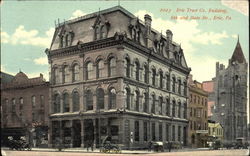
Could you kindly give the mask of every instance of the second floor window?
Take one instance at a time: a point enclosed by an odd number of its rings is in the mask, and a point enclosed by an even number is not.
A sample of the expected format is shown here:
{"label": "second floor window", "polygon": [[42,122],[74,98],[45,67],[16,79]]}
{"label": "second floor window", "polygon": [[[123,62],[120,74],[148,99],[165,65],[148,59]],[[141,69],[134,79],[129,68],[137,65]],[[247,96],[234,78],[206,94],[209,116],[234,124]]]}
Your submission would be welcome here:
{"label": "second floor window", "polygon": [[80,99],[79,94],[77,91],[74,91],[72,97],[73,110],[74,112],[79,111],[80,105],[79,104],[80,100],[79,97]]}
{"label": "second floor window", "polygon": [[109,59],[108,68],[109,77],[110,76],[115,76],[116,74],[116,59],[113,57]]}
{"label": "second floor window", "polygon": [[73,82],[78,81],[79,81],[79,65],[78,64],[74,64],[72,68],[72,80]]}
{"label": "second floor window", "polygon": [[86,102],[87,110],[93,110],[93,95],[91,91],[92,90],[87,90],[86,94],[85,98],[86,96]]}
{"label": "second floor window", "polygon": [[100,109],[104,109],[104,90],[102,88],[98,88],[97,91],[97,108]]}
{"label": "second floor window", "polygon": [[98,75],[95,77],[100,78],[104,77],[104,61],[103,60],[99,60],[97,64],[96,70],[97,68],[96,73],[97,71],[96,75]]}
{"label": "second floor window", "polygon": [[64,112],[69,112],[70,111],[69,102],[69,97],[68,93],[64,93],[63,96],[63,102]]}
{"label": "second floor window", "polygon": [[92,62],[88,62],[86,68],[87,66],[86,79],[88,80],[93,78],[93,63]]}
{"label": "second floor window", "polygon": [[155,86],[156,84],[156,70],[154,69],[152,69],[152,85]]}
{"label": "second floor window", "polygon": [[139,81],[140,71],[140,67],[138,62],[135,63],[135,69],[136,67],[135,71],[136,70],[135,72],[136,80]]}
{"label": "second floor window", "polygon": [[32,105],[33,108],[36,107],[36,97],[34,96],[31,97]]}
{"label": "second floor window", "polygon": [[109,109],[113,109],[116,108],[116,90],[113,88],[109,90]]}

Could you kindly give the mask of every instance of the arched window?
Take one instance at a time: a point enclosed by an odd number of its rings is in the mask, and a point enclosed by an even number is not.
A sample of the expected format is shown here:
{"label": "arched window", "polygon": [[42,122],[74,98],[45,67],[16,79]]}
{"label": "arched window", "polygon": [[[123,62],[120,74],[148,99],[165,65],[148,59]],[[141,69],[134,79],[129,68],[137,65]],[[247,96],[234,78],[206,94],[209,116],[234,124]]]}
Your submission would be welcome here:
{"label": "arched window", "polygon": [[109,109],[113,109],[116,108],[116,90],[113,88],[109,90]]}
{"label": "arched window", "polygon": [[130,77],[130,62],[129,58],[125,58],[124,62],[124,66],[126,74],[126,77]]}
{"label": "arched window", "polygon": [[181,80],[179,78],[178,83],[178,93],[181,94]]}
{"label": "arched window", "polygon": [[93,95],[91,91],[92,90],[87,90],[86,93],[86,102],[87,110],[93,110]]}
{"label": "arched window", "polygon": [[172,80],[172,92],[175,92],[176,79],[173,75]]}
{"label": "arched window", "polygon": [[23,109],[23,104],[24,102],[22,97],[20,97],[19,100],[19,110],[22,111]]}
{"label": "arched window", "polygon": [[143,109],[145,113],[148,113],[148,100],[147,93],[144,93],[143,96],[143,103],[144,101],[143,106],[144,106]]}
{"label": "arched window", "polygon": [[64,93],[63,96],[63,112],[69,112],[70,111],[69,100],[69,94],[68,93]]}
{"label": "arched window", "polygon": [[139,96],[139,91],[135,91],[135,110],[139,112],[139,98],[140,94]]}
{"label": "arched window", "polygon": [[78,81],[79,81],[79,65],[78,64],[74,64],[72,68],[72,80],[73,82]]}
{"label": "arched window", "polygon": [[97,94],[97,109],[104,109],[104,90],[102,88],[98,88],[97,91],[96,96]]}
{"label": "arched window", "polygon": [[36,97],[34,95],[31,97],[32,105],[33,108],[36,107]]}
{"label": "arched window", "polygon": [[110,76],[115,76],[116,74],[116,59],[113,57],[109,59],[108,68],[109,77]]}
{"label": "arched window", "polygon": [[54,113],[59,113],[60,111],[60,98],[59,94],[55,94],[54,97]]}
{"label": "arched window", "polygon": [[11,102],[12,106],[12,112],[16,112],[16,101],[14,97],[11,101],[12,103]]}
{"label": "arched window", "polygon": [[181,102],[178,102],[178,117],[181,118]]}
{"label": "arched window", "polygon": [[69,67],[65,65],[65,66],[62,67],[62,83],[69,82]]}
{"label": "arched window", "polygon": [[155,95],[153,93],[152,98],[152,102],[151,109],[151,113],[154,113],[155,115],[155,103],[156,99],[155,101]]}
{"label": "arched window", "polygon": [[184,90],[184,96],[188,95],[187,94],[187,85],[186,81],[183,82]]}
{"label": "arched window", "polygon": [[148,83],[148,70],[147,65],[144,65],[144,83]]}
{"label": "arched window", "polygon": [[72,97],[73,111],[74,112],[79,111],[79,93],[76,91],[74,91]]}
{"label": "arched window", "polygon": [[169,92],[170,88],[170,75],[168,73],[166,76],[166,88]]}
{"label": "arched window", "polygon": [[152,69],[152,85],[155,86],[156,84],[156,70],[154,69]]}
{"label": "arched window", "polygon": [[170,101],[168,97],[166,100],[166,115],[169,116],[170,116]]}
{"label": "arched window", "polygon": [[59,70],[56,66],[54,69],[53,67],[52,76],[52,80],[53,84],[58,84],[59,82]]}
{"label": "arched window", "polygon": [[176,117],[176,103],[174,99],[172,102],[172,116],[175,117]]}
{"label": "arched window", "polygon": [[163,105],[163,97],[160,96],[159,99],[159,114],[162,114],[164,112],[162,111]]}
{"label": "arched window", "polygon": [[136,71],[135,72],[136,80],[139,81],[140,67],[139,62],[135,62],[135,66],[136,70],[135,68]]}
{"label": "arched window", "polygon": [[99,60],[97,64],[96,70],[97,68],[96,72],[96,76],[97,78],[101,78],[104,77],[104,61],[103,60]]}
{"label": "arched window", "polygon": [[159,84],[160,88],[163,88],[163,72],[161,70],[159,74],[160,74],[160,79],[159,82],[160,80]]}
{"label": "arched window", "polygon": [[124,92],[124,94],[126,98],[126,109],[130,110],[130,89],[128,88],[126,88]]}
{"label": "arched window", "polygon": [[92,62],[88,62],[86,66],[87,67],[86,76],[87,81],[88,79],[92,79],[93,77],[93,73],[92,75],[93,71],[93,63]]}

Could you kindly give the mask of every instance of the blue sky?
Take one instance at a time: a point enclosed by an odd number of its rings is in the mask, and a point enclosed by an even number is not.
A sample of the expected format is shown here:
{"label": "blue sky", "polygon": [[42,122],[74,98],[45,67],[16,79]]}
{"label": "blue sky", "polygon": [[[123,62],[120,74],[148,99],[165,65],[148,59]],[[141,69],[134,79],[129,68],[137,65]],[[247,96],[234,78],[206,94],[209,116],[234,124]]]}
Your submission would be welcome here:
{"label": "blue sky", "polygon": [[[237,35],[239,34],[241,45],[246,59],[249,60],[248,52],[249,48],[248,25],[249,27],[248,17],[246,10],[248,6],[247,1],[238,1],[239,5],[242,5],[241,9],[233,8],[237,5],[230,4],[218,0],[218,1],[145,1],[121,1],[120,5],[143,20],[144,14],[149,13],[152,17],[152,27],[160,32],[165,33],[168,28],[174,33],[173,40],[178,43],[181,43],[188,64],[192,69],[192,73],[195,80],[202,81],[210,80],[215,74],[215,62],[218,61],[227,64],[230,57],[231,57],[237,41]],[[59,18],[61,22],[79,16],[98,11],[100,9],[106,9],[117,5],[119,1],[44,1],[5,1],[1,3],[1,70],[13,74],[17,73],[20,69],[30,77],[37,77],[42,72],[48,81],[48,70],[49,68],[44,49],[49,48],[54,29],[54,21]],[[200,17],[205,16],[212,18],[215,16],[220,16],[224,18],[227,16],[231,17],[231,20],[183,20],[179,19],[175,20],[171,19],[171,16],[178,16],[178,18],[185,16],[198,16]],[[187,12],[188,8],[193,9],[204,10],[207,12]],[[225,13],[209,12],[209,9],[226,11]],[[176,12],[176,8],[184,9],[184,12]],[[171,12],[166,12],[167,9],[171,9]]]}

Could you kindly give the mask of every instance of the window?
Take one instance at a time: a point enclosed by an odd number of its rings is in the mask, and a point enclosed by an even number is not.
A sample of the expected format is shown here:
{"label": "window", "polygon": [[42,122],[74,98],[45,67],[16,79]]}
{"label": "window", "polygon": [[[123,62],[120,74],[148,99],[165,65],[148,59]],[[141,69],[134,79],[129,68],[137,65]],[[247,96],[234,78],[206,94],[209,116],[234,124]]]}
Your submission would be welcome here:
{"label": "window", "polygon": [[178,80],[178,93],[181,94],[181,80]]}
{"label": "window", "polygon": [[130,110],[130,90],[127,88],[126,88],[124,93],[126,97],[126,109]]}
{"label": "window", "polygon": [[42,95],[40,95],[40,107],[43,108],[44,108],[45,103],[44,96]]}
{"label": "window", "polygon": [[63,96],[63,104],[64,110],[63,108],[64,111],[62,112],[69,112],[70,111],[69,102],[69,97],[68,93],[64,93]]}
{"label": "window", "polygon": [[139,141],[139,121],[135,121],[135,137],[134,135],[135,141]]}
{"label": "window", "polygon": [[104,77],[104,61],[103,60],[99,60],[97,64],[97,65],[96,69],[97,67],[96,73],[97,71],[96,76],[97,78],[101,78]]}
{"label": "window", "polygon": [[147,141],[148,140],[147,136],[148,136],[147,123],[148,122],[144,122],[143,125],[144,132],[143,130],[144,134],[144,141]]}
{"label": "window", "polygon": [[32,116],[32,122],[35,122],[35,113],[33,111]]}
{"label": "window", "polygon": [[163,106],[163,97],[159,97],[159,114],[163,114],[163,110],[162,112]]}
{"label": "window", "polygon": [[110,58],[108,66],[108,70],[109,76],[115,76],[116,74],[116,60],[113,56],[112,58]]}
{"label": "window", "polygon": [[92,75],[93,71],[93,63],[92,62],[88,62],[87,65],[86,79],[89,80],[87,79],[92,79],[93,77],[93,73]]}
{"label": "window", "polygon": [[130,62],[129,58],[126,58],[124,62],[124,65],[126,73],[126,77],[130,77]]}
{"label": "window", "polygon": [[58,84],[59,82],[59,69],[58,68],[54,68],[52,72],[53,73],[52,76],[53,84]]}
{"label": "window", "polygon": [[159,74],[160,74],[160,80],[159,84],[160,88],[163,88],[163,72],[161,70]]}
{"label": "window", "polygon": [[32,105],[33,108],[36,107],[36,97],[34,95],[31,97]]}
{"label": "window", "polygon": [[135,91],[135,106],[136,106],[135,110],[139,112],[139,97],[140,99],[139,95],[140,96],[138,91]]}
{"label": "window", "polygon": [[143,95],[144,105],[143,103],[144,108],[143,108],[145,113],[149,112],[148,111],[148,100],[147,93],[144,93]]}
{"label": "window", "polygon": [[190,94],[190,104],[192,102],[192,98],[193,98],[192,94]]}
{"label": "window", "polygon": [[178,102],[178,117],[181,118],[181,102]]}
{"label": "window", "polygon": [[152,100],[151,113],[154,113],[155,115],[155,95],[152,95]]}
{"label": "window", "polygon": [[169,116],[170,116],[170,102],[168,97],[166,100],[166,115]]}
{"label": "window", "polygon": [[22,96],[19,100],[19,110],[22,111],[23,109],[23,101],[24,103]]}
{"label": "window", "polygon": [[169,90],[170,90],[170,75],[168,73],[166,76],[166,89]]}
{"label": "window", "polygon": [[181,139],[181,126],[178,126],[178,140],[180,143]]}
{"label": "window", "polygon": [[74,91],[72,97],[73,111],[74,112],[79,111],[79,107],[80,109],[79,104],[79,99],[80,101],[79,97],[79,93],[76,91]]}
{"label": "window", "polygon": [[162,123],[159,123],[159,141],[163,141],[162,135],[163,137],[162,128]]}
{"label": "window", "polygon": [[79,81],[79,66],[80,65],[76,64],[74,66],[73,64],[72,73],[72,78],[73,82],[78,81]]}
{"label": "window", "polygon": [[154,69],[152,69],[152,85],[155,86],[156,84],[156,70]]}
{"label": "window", "polygon": [[176,105],[175,100],[173,100],[172,103],[172,116],[175,117],[176,117],[175,114],[176,116],[175,110],[176,112],[176,107],[175,109]]}
{"label": "window", "polygon": [[91,91],[92,90],[87,90],[86,95],[86,102],[87,110],[93,110],[93,95]]}
{"label": "window", "polygon": [[151,127],[152,131],[151,129],[152,135],[151,133],[152,137],[152,141],[155,141],[156,140],[155,127],[155,123],[152,123],[152,129]]}
{"label": "window", "polygon": [[175,125],[172,125],[172,141],[175,141]]}
{"label": "window", "polygon": [[102,88],[98,88],[97,91],[96,96],[97,94],[97,109],[104,109],[104,90]]}
{"label": "window", "polygon": [[187,83],[185,82],[183,82],[184,90],[184,96],[188,95],[187,94]]}
{"label": "window", "polygon": [[109,90],[109,109],[113,109],[116,108],[116,90],[113,88]]}
{"label": "window", "polygon": [[166,132],[166,141],[169,141],[169,126],[170,125],[166,124],[166,130],[165,128]]}
{"label": "window", "polygon": [[186,120],[187,117],[187,103],[184,103],[184,107],[183,116]]}
{"label": "window", "polygon": [[147,65],[144,65],[144,83],[148,83],[148,70]]}
{"label": "window", "polygon": [[135,62],[135,66],[136,70],[135,68],[136,71],[135,72],[136,80],[139,81],[140,77],[139,78],[140,74],[140,67],[139,62]]}
{"label": "window", "polygon": [[190,117],[192,117],[193,111],[192,113],[192,108],[190,108]]}
{"label": "window", "polygon": [[60,98],[59,94],[55,94],[54,97],[54,113],[59,113],[60,111]]}
{"label": "window", "polygon": [[62,67],[62,83],[69,82],[69,67],[65,65],[65,66]]}
{"label": "window", "polygon": [[16,100],[13,98],[11,102],[12,102],[12,112],[16,112]]}
{"label": "window", "polygon": [[172,92],[175,92],[176,79],[174,76],[172,79]]}

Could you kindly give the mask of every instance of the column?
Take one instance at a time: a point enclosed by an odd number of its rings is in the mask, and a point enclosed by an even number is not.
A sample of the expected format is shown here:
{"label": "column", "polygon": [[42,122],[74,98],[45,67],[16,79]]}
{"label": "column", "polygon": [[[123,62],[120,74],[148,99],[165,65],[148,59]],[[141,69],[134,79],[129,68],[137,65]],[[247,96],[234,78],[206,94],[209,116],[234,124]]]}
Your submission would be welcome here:
{"label": "column", "polygon": [[81,147],[84,148],[84,120],[81,120]]}

